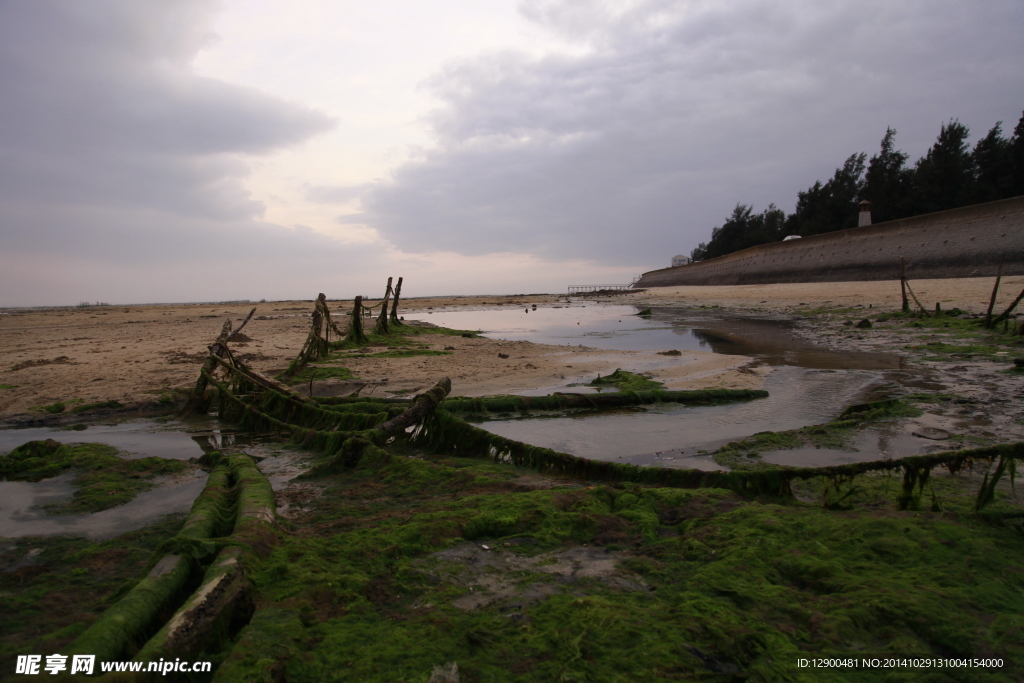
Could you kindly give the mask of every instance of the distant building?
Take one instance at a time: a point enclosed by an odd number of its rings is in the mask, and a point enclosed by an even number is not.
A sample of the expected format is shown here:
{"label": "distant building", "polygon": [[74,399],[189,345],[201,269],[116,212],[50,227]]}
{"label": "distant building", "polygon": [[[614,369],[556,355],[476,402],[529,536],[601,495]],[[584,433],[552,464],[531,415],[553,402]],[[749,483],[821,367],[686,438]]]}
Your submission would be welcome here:
{"label": "distant building", "polygon": [[801,236],[797,235],[789,235],[784,238],[783,241],[788,241],[792,240],[801,239]]}
{"label": "distant building", "polygon": [[870,201],[866,200],[862,200],[859,204],[860,208],[858,222],[858,227],[864,227],[872,224],[871,205]]}
{"label": "distant building", "polygon": [[691,263],[690,257],[683,255],[677,255],[672,257],[671,266],[674,267],[685,265]]}

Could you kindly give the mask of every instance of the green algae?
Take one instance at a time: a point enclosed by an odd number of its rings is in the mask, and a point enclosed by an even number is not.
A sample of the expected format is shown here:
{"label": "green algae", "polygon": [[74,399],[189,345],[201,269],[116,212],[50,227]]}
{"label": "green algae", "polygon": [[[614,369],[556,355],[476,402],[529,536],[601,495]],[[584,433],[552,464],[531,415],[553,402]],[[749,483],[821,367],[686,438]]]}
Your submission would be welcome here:
{"label": "green algae", "polygon": [[68,470],[74,470],[78,472],[72,483],[76,490],[71,501],[45,507],[49,514],[77,514],[101,511],[127,503],[140,493],[151,489],[156,485],[150,480],[156,476],[179,472],[191,466],[188,462],[154,457],[127,459],[120,457],[116,448],[102,444],[62,444],[51,439],[44,441],[31,441],[12,450],[8,455],[0,457],[0,479],[15,481],[38,481],[56,476]]}
{"label": "green algae", "polygon": [[115,400],[109,400],[107,401],[90,403],[78,406],[71,410],[71,414],[78,414],[97,409],[118,409],[124,407],[121,403]]}
{"label": "green algae", "polygon": [[356,375],[348,368],[339,366],[307,365],[300,370],[290,375],[281,374],[278,379],[285,380],[294,384],[316,380],[334,379],[349,380],[357,379]]}
{"label": "green algae", "polygon": [[[726,680],[737,674],[751,680],[859,680],[842,673],[808,676],[795,668],[796,657],[817,653],[896,653],[953,656],[999,655],[1018,663],[1024,655],[1024,572],[1018,535],[964,512],[895,512],[868,507],[837,513],[813,504],[745,501],[721,489],[686,490],[627,486],[621,489],[578,482],[548,490],[517,491],[515,482],[527,472],[519,467],[413,453],[325,479],[328,489],[295,524],[302,532],[286,536],[255,574],[262,604],[228,656],[221,680],[270,680],[267,669],[292,682],[340,678],[365,681],[426,680],[433,666],[454,660],[467,680]],[[480,573],[443,553],[472,539],[496,555],[528,556],[585,547],[623,553],[617,582],[525,569],[511,577],[508,593],[471,610],[452,604],[477,590],[487,595]],[[959,511],[970,507],[968,491],[941,494],[960,503]],[[1015,680],[998,673],[988,680]]]}
{"label": "green algae", "polygon": [[17,654],[69,652],[67,647],[99,614],[105,610],[146,571],[147,563],[157,546],[180,529],[184,515],[170,516],[145,528],[103,541],[92,541],[78,537],[27,537],[9,541],[0,538],[0,667],[5,676],[14,671]]}
{"label": "green algae", "polygon": [[613,386],[624,391],[636,391],[659,390],[664,388],[664,384],[641,374],[633,373],[620,369],[616,369],[612,374],[603,377],[599,376],[590,382],[590,386]]}

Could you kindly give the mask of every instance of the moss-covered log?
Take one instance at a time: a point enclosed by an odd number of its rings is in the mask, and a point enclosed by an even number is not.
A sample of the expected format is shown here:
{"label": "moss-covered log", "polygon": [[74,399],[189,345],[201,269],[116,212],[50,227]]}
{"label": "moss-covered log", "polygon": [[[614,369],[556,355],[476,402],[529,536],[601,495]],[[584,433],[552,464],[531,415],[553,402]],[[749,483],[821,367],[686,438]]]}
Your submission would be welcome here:
{"label": "moss-covered log", "polygon": [[379,432],[384,435],[389,436],[402,433],[409,427],[422,422],[435,412],[437,408],[451,391],[451,379],[445,376],[429,390],[415,397],[411,406],[399,415],[375,427],[374,431]]}
{"label": "moss-covered log", "polygon": [[151,661],[193,656],[214,650],[229,637],[232,624],[252,614],[251,585],[245,574],[243,558],[246,551],[264,554],[261,550],[276,540],[273,528],[275,517],[274,495],[269,482],[250,457],[244,454],[231,454],[224,459],[234,481],[236,511],[233,531],[224,548],[206,571],[200,586],[156,635],[148,641],[135,657],[136,661]]}
{"label": "moss-covered log", "polygon": [[167,614],[182,597],[182,593],[192,573],[194,562],[187,549],[221,533],[230,516],[230,504],[229,489],[231,470],[227,462],[221,462],[214,467],[203,490],[197,498],[181,530],[169,545],[178,547],[178,551],[163,555],[152,567],[147,575],[121,599],[107,610],[83,633],[68,648],[67,654],[95,654],[100,661],[124,659],[156,629],[162,616]]}
{"label": "moss-covered log", "polygon": [[452,414],[476,414],[583,408],[605,408],[666,402],[690,404],[703,404],[768,397],[768,392],[761,390],[708,389],[708,390],[676,391],[649,390],[645,391],[626,391],[603,394],[577,394],[559,393],[546,396],[503,396],[484,398],[457,397],[445,399],[441,407]]}
{"label": "moss-covered log", "polygon": [[685,488],[725,488],[745,496],[764,495],[791,496],[790,482],[796,479],[808,479],[818,477],[849,477],[875,471],[903,471],[910,483],[905,486],[919,489],[926,479],[921,477],[920,472],[942,465],[954,473],[977,461],[991,461],[998,458],[1024,459],[1024,443],[1019,443],[886,460],[819,468],[772,468],[738,471],[714,471],[638,466],[612,462],[592,460],[523,443],[491,433],[470,424],[443,409],[437,411],[420,432],[413,437],[413,441],[426,445],[435,451],[466,457],[483,457],[545,472],[594,480],[622,481],[661,486]]}

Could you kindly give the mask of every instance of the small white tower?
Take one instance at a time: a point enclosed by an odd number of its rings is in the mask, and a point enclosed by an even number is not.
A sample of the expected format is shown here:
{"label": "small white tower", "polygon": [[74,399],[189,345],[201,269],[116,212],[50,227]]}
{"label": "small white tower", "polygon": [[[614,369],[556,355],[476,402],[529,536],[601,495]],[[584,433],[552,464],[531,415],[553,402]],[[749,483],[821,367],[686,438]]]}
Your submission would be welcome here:
{"label": "small white tower", "polygon": [[867,200],[863,200],[859,203],[860,209],[858,223],[858,227],[868,226],[872,224],[871,209],[871,203]]}

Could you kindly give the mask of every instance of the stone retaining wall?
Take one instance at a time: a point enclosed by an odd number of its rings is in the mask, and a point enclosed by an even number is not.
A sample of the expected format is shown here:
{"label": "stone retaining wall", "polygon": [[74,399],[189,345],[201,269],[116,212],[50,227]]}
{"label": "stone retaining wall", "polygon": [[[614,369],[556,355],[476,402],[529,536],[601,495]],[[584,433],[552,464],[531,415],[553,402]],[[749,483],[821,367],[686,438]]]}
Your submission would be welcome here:
{"label": "stone retaining wall", "polygon": [[994,276],[1002,255],[1004,275],[1024,275],[1024,196],[782,242],[761,245],[702,262],[644,273],[635,286],[770,284],[775,283],[882,280],[899,279],[899,258],[904,257],[907,277],[911,279],[952,278]]}

